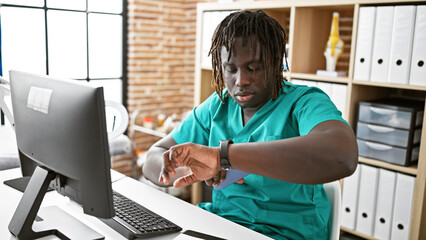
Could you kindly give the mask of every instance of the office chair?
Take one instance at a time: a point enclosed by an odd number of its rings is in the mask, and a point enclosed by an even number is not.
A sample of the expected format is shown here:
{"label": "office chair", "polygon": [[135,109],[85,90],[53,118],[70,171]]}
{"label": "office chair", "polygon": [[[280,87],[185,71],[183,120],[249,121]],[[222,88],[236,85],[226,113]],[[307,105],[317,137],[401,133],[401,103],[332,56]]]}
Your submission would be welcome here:
{"label": "office chair", "polygon": [[[6,117],[9,123],[10,124],[0,125],[0,147],[1,145],[0,152],[0,170],[2,170],[19,167],[20,166],[16,143],[16,141],[14,138],[15,133],[14,132],[14,125],[13,118],[12,114],[10,110],[10,103],[5,99],[8,97],[10,101],[10,85],[8,81],[0,76],[0,108]],[[10,135],[12,139],[11,141],[8,140]]]}
{"label": "office chair", "polygon": [[332,240],[338,240],[340,235],[341,207],[341,188],[339,180],[324,184],[323,185],[323,186],[328,196],[330,203],[330,215],[328,223],[329,239]]}
{"label": "office chair", "polygon": [[4,113],[12,128],[14,129],[14,126],[13,117],[8,105],[5,100],[6,96],[10,96],[10,82],[2,77],[0,77],[0,110]]}

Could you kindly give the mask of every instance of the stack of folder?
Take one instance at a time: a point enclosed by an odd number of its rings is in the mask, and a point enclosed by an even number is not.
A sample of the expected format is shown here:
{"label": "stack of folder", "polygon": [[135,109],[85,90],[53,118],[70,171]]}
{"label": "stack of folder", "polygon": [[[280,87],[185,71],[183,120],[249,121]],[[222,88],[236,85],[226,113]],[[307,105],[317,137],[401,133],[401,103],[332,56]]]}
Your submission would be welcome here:
{"label": "stack of folder", "polygon": [[400,240],[409,239],[410,229],[410,222],[415,181],[415,177],[397,172],[392,171],[363,164],[360,164],[354,174],[343,180],[342,201],[342,226],[373,237],[379,239],[394,239]]}
{"label": "stack of folder", "polygon": [[354,76],[354,80],[381,82],[426,86],[426,66],[424,66],[426,59],[426,5],[399,5],[395,6],[377,6],[360,7],[355,57]]}

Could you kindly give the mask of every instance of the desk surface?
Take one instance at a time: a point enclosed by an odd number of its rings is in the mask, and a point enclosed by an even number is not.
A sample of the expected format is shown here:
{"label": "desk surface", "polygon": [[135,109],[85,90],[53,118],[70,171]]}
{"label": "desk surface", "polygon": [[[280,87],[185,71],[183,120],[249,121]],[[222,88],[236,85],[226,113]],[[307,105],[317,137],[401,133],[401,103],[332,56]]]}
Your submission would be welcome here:
{"label": "desk surface", "polygon": [[[183,228],[183,230],[192,230],[227,239],[271,239],[256,232],[201,209],[191,204],[160,191],[131,178],[114,174],[112,187],[116,191],[122,194],[170,220]],[[12,179],[21,176],[19,167],[15,169],[0,171],[0,231],[0,239],[15,239],[8,230],[9,223],[23,193],[4,185],[4,180]],[[47,193],[43,201],[42,206],[47,206],[56,205],[88,226],[105,236],[105,239],[125,239],[124,237],[94,217],[84,214],[81,207],[67,198],[60,195],[54,191]],[[180,233],[176,233],[150,239],[172,239],[178,236]],[[56,239],[53,236],[48,239]]]}

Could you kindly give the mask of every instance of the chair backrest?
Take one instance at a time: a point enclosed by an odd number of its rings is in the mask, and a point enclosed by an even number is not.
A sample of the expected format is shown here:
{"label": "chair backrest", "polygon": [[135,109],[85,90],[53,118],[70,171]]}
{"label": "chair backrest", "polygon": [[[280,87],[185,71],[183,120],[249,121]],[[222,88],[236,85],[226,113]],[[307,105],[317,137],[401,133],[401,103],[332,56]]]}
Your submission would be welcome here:
{"label": "chair backrest", "polygon": [[112,101],[105,101],[107,124],[108,136],[109,140],[112,140],[123,134],[128,127],[129,121],[129,116],[127,111],[125,107],[120,103]]}
{"label": "chair backrest", "polygon": [[109,145],[110,155],[114,156],[122,154],[130,153],[132,149],[132,144],[128,136],[124,135],[124,133],[128,127],[129,123],[129,116],[127,111],[125,107],[120,103],[112,101],[106,101],[105,102],[107,126]]}
{"label": "chair backrest", "polygon": [[10,108],[11,108],[11,105],[8,105],[5,100],[7,95],[8,96],[10,97],[11,93],[10,92],[10,86],[9,82],[5,79],[1,77],[0,78],[0,110],[2,111],[1,115],[2,114],[4,113],[12,128],[14,131],[14,122],[13,115]]}
{"label": "chair backrest", "polygon": [[341,188],[340,183],[338,180],[333,182],[323,184],[323,186],[328,196],[330,203],[330,214],[328,223],[329,237],[330,240],[338,240],[339,238],[340,233],[341,201]]}

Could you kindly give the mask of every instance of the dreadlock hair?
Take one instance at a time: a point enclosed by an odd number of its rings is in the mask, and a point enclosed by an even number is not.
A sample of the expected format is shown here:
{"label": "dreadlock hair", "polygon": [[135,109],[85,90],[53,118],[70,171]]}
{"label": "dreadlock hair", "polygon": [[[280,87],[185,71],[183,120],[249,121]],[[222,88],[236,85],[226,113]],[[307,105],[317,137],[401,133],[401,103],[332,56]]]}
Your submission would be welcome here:
{"label": "dreadlock hair", "polygon": [[229,53],[228,61],[231,57],[235,42],[235,38],[242,37],[242,46],[249,44],[250,50],[255,56],[257,49],[257,43],[260,44],[260,59],[263,64],[264,70],[265,86],[268,81],[273,81],[272,98],[277,99],[279,94],[283,89],[284,80],[283,75],[283,59],[285,59],[287,65],[285,46],[286,33],[282,27],[276,20],[269,16],[261,10],[253,11],[242,10],[244,11],[234,12],[227,16],[216,28],[212,38],[212,44],[209,52],[212,56],[213,77],[211,83],[222,102],[224,102],[222,91],[225,87],[223,77],[221,55],[221,48],[224,46]]}

